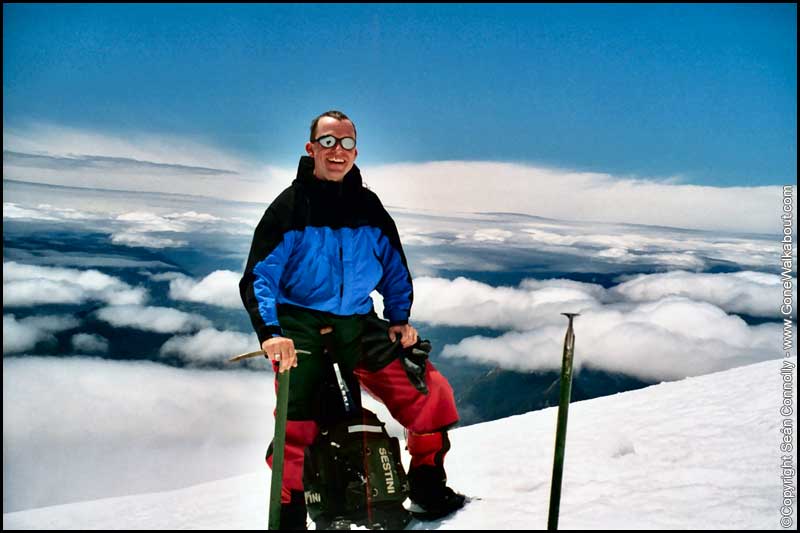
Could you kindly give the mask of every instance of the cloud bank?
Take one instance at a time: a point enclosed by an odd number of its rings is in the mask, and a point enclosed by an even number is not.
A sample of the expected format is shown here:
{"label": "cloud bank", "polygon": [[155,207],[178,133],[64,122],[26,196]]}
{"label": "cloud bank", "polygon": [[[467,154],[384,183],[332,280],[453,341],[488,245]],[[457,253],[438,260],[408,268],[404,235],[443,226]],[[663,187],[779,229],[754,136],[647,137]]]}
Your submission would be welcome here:
{"label": "cloud bank", "polygon": [[149,296],[143,287],[133,287],[117,278],[93,269],[83,270],[21,264],[13,261],[3,263],[3,306],[28,307],[41,304],[78,304],[93,300],[114,304],[140,304],[145,302]]}
{"label": "cloud bank", "polygon": [[222,331],[212,328],[205,328],[192,335],[179,336],[173,337],[165,342],[160,351],[165,355],[179,355],[186,363],[225,362],[233,356],[258,350],[259,344],[257,336],[253,333],[242,333],[234,331]]}
{"label": "cloud bank", "polygon": [[234,309],[242,309],[242,304],[238,285],[242,274],[226,270],[217,270],[197,281],[188,276],[177,273],[168,273],[158,274],[151,277],[154,281],[164,281],[169,280],[170,284],[169,295],[174,300],[194,302]]}
{"label": "cloud bank", "polygon": [[666,273],[639,275],[613,288],[612,293],[630,301],[640,302],[658,300],[667,296],[681,296],[713,304],[729,313],[744,314],[760,317],[779,318],[780,312],[779,306],[783,288],[780,276],[758,272],[747,271],[715,274],[691,273],[683,271],[673,271]]}
{"label": "cloud bank", "polygon": [[447,161],[416,164],[386,165],[369,169],[364,177],[372,189],[391,206],[439,211],[445,206],[451,211],[474,212],[502,211],[581,221],[616,222],[732,231],[775,232],[779,227],[775,206],[780,205],[781,188],[777,186],[761,187],[715,187],[680,184],[670,181],[626,178],[595,172],[580,172],[509,163]]}
{"label": "cloud bank", "polygon": [[32,349],[41,342],[55,343],[55,333],[80,326],[80,321],[74,317],[66,315],[44,315],[27,317],[19,320],[13,314],[7,315],[3,314],[3,354],[21,353]]}
{"label": "cloud bank", "polygon": [[[127,362],[75,357],[67,358],[20,357],[3,359],[4,512],[142,493],[161,492],[257,471],[262,472],[267,485],[270,473],[263,460],[273,433],[273,411],[275,404],[273,373],[264,359],[253,364],[253,370],[244,370],[237,366],[226,370],[178,369],[147,361]],[[402,439],[403,431],[382,405],[364,395],[364,404],[386,422],[389,433]]]}
{"label": "cloud bank", "polygon": [[[4,459],[4,511],[145,492],[163,491],[252,471],[261,464],[272,432],[270,419],[274,403],[272,380],[259,373],[239,370],[223,372],[173,368],[148,362],[123,362],[78,358],[64,359],[29,357],[3,359],[3,385],[5,401],[3,407]],[[223,467],[218,460],[222,455],[229,459]]]}
{"label": "cloud bank", "polygon": [[468,279],[419,278],[415,283],[415,304],[411,320],[418,323],[437,325],[486,327],[502,331],[513,330],[495,338],[474,336],[444,347],[443,356],[466,357],[479,362],[524,371],[560,369],[566,321],[560,313],[573,312],[582,314],[576,321],[576,364],[627,374],[647,380],[675,379],[722,370],[782,356],[780,341],[782,324],[777,322],[749,325],[734,312],[776,320],[780,318],[781,286],[779,276],[748,271],[731,274],[698,274],[686,272],[641,275],[610,288],[567,280],[525,280],[517,287],[495,287]]}
{"label": "cloud bank", "polygon": [[[442,161],[438,162],[380,165],[362,168],[362,174],[369,185],[390,206],[441,212],[512,212],[571,220],[644,224],[717,230],[774,233],[780,230],[780,220],[776,215],[776,206],[780,206],[782,192],[779,186],[751,187],[717,187],[682,184],[678,178],[661,179],[633,178],[598,172],[579,172],[518,163],[466,161]],[[192,140],[143,135],[121,136],[41,124],[9,131],[4,137],[4,176],[17,180],[86,187],[197,194],[228,200],[270,202],[291,182],[295,169],[260,165]],[[502,234],[483,233],[477,237],[484,239],[502,238]],[[302,153],[302,142],[298,142],[298,153]]]}
{"label": "cloud bank", "polygon": [[109,340],[100,335],[94,334],[79,333],[72,337],[71,342],[74,351],[80,353],[107,353],[109,348]]}
{"label": "cloud bank", "polygon": [[[649,381],[671,380],[719,371],[761,361],[779,358],[783,355],[779,343],[782,326],[776,323],[748,326],[741,318],[727,314],[713,305],[678,297],[670,297],[660,301],[628,307],[613,307],[584,311],[575,321],[576,340],[575,357],[576,368],[586,365],[612,372],[622,373]],[[542,325],[529,331],[507,333],[497,338],[471,337],[444,348],[443,356],[458,356],[521,371],[559,370],[567,319],[562,318],[561,325]]]}
{"label": "cloud bank", "polygon": [[210,321],[201,315],[183,312],[176,309],[164,307],[129,305],[122,305],[118,306],[110,306],[95,311],[98,318],[116,327],[127,327],[160,333],[170,333],[191,331],[210,326]]}

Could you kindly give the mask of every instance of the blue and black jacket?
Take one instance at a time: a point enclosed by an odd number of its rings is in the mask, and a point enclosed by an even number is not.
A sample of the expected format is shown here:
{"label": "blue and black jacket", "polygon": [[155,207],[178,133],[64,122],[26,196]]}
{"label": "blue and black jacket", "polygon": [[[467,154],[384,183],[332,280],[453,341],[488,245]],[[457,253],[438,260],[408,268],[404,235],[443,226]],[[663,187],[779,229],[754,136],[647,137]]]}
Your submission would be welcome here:
{"label": "blue and black jacket", "polygon": [[261,343],[274,336],[282,334],[277,317],[277,305],[286,304],[323,311],[342,316],[371,313],[374,308],[369,294],[376,289],[384,297],[384,316],[392,325],[408,323],[413,297],[412,281],[395,224],[375,194],[363,186],[359,169],[354,165],[341,182],[322,180],[314,176],[314,159],[305,156],[300,159],[297,176],[290,187],[283,191],[266,210],[255,232],[246,268],[240,283],[240,294]]}

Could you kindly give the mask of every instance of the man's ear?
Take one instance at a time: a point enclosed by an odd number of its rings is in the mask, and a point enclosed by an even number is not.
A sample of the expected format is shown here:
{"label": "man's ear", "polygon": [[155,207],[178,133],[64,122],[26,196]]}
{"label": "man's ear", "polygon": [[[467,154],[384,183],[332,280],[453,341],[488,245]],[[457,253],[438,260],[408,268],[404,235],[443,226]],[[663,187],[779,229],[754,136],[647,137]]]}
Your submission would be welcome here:
{"label": "man's ear", "polygon": [[309,156],[314,157],[313,146],[314,145],[310,142],[307,142],[305,146],[306,151]]}

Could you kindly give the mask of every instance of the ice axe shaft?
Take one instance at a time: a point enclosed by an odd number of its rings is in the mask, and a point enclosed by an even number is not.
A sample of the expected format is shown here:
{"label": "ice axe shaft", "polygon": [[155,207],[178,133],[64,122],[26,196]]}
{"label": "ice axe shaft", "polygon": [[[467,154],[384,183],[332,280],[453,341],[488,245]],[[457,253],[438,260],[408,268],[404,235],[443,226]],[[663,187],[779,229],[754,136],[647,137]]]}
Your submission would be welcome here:
{"label": "ice axe shaft", "polygon": [[558,530],[558,525],[562,480],[568,413],[571,396],[572,374],[575,337],[573,329],[573,318],[580,315],[576,313],[562,313],[569,321],[564,343],[560,388],[560,399],[558,413],[552,481],[548,521],[548,530]]}
{"label": "ice axe shaft", "polygon": [[278,372],[278,388],[273,447],[271,487],[269,505],[268,530],[280,530],[281,498],[284,464],[284,460],[286,429],[290,380],[290,369],[283,372]]}

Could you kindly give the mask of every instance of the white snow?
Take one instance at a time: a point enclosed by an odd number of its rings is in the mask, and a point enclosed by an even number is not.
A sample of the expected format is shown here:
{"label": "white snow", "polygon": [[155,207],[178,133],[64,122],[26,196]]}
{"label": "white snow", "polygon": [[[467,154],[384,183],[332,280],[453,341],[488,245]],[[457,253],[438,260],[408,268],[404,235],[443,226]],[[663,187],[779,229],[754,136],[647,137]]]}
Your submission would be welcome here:
{"label": "white snow", "polygon": [[[559,528],[564,529],[778,529],[782,496],[780,431],[783,379],[780,372],[784,361],[797,362],[796,357],[786,360],[774,360],[593,400],[573,403],[570,408]],[[452,448],[446,459],[450,486],[477,499],[448,519],[415,526],[440,529],[542,529],[546,528],[557,409],[552,408],[451,431]],[[247,474],[165,492],[153,492],[4,513],[3,529],[264,529],[266,525],[269,471],[261,466]],[[4,385],[9,369],[4,361]],[[796,413],[796,384],[793,398]],[[796,466],[796,451],[791,458]]]}

